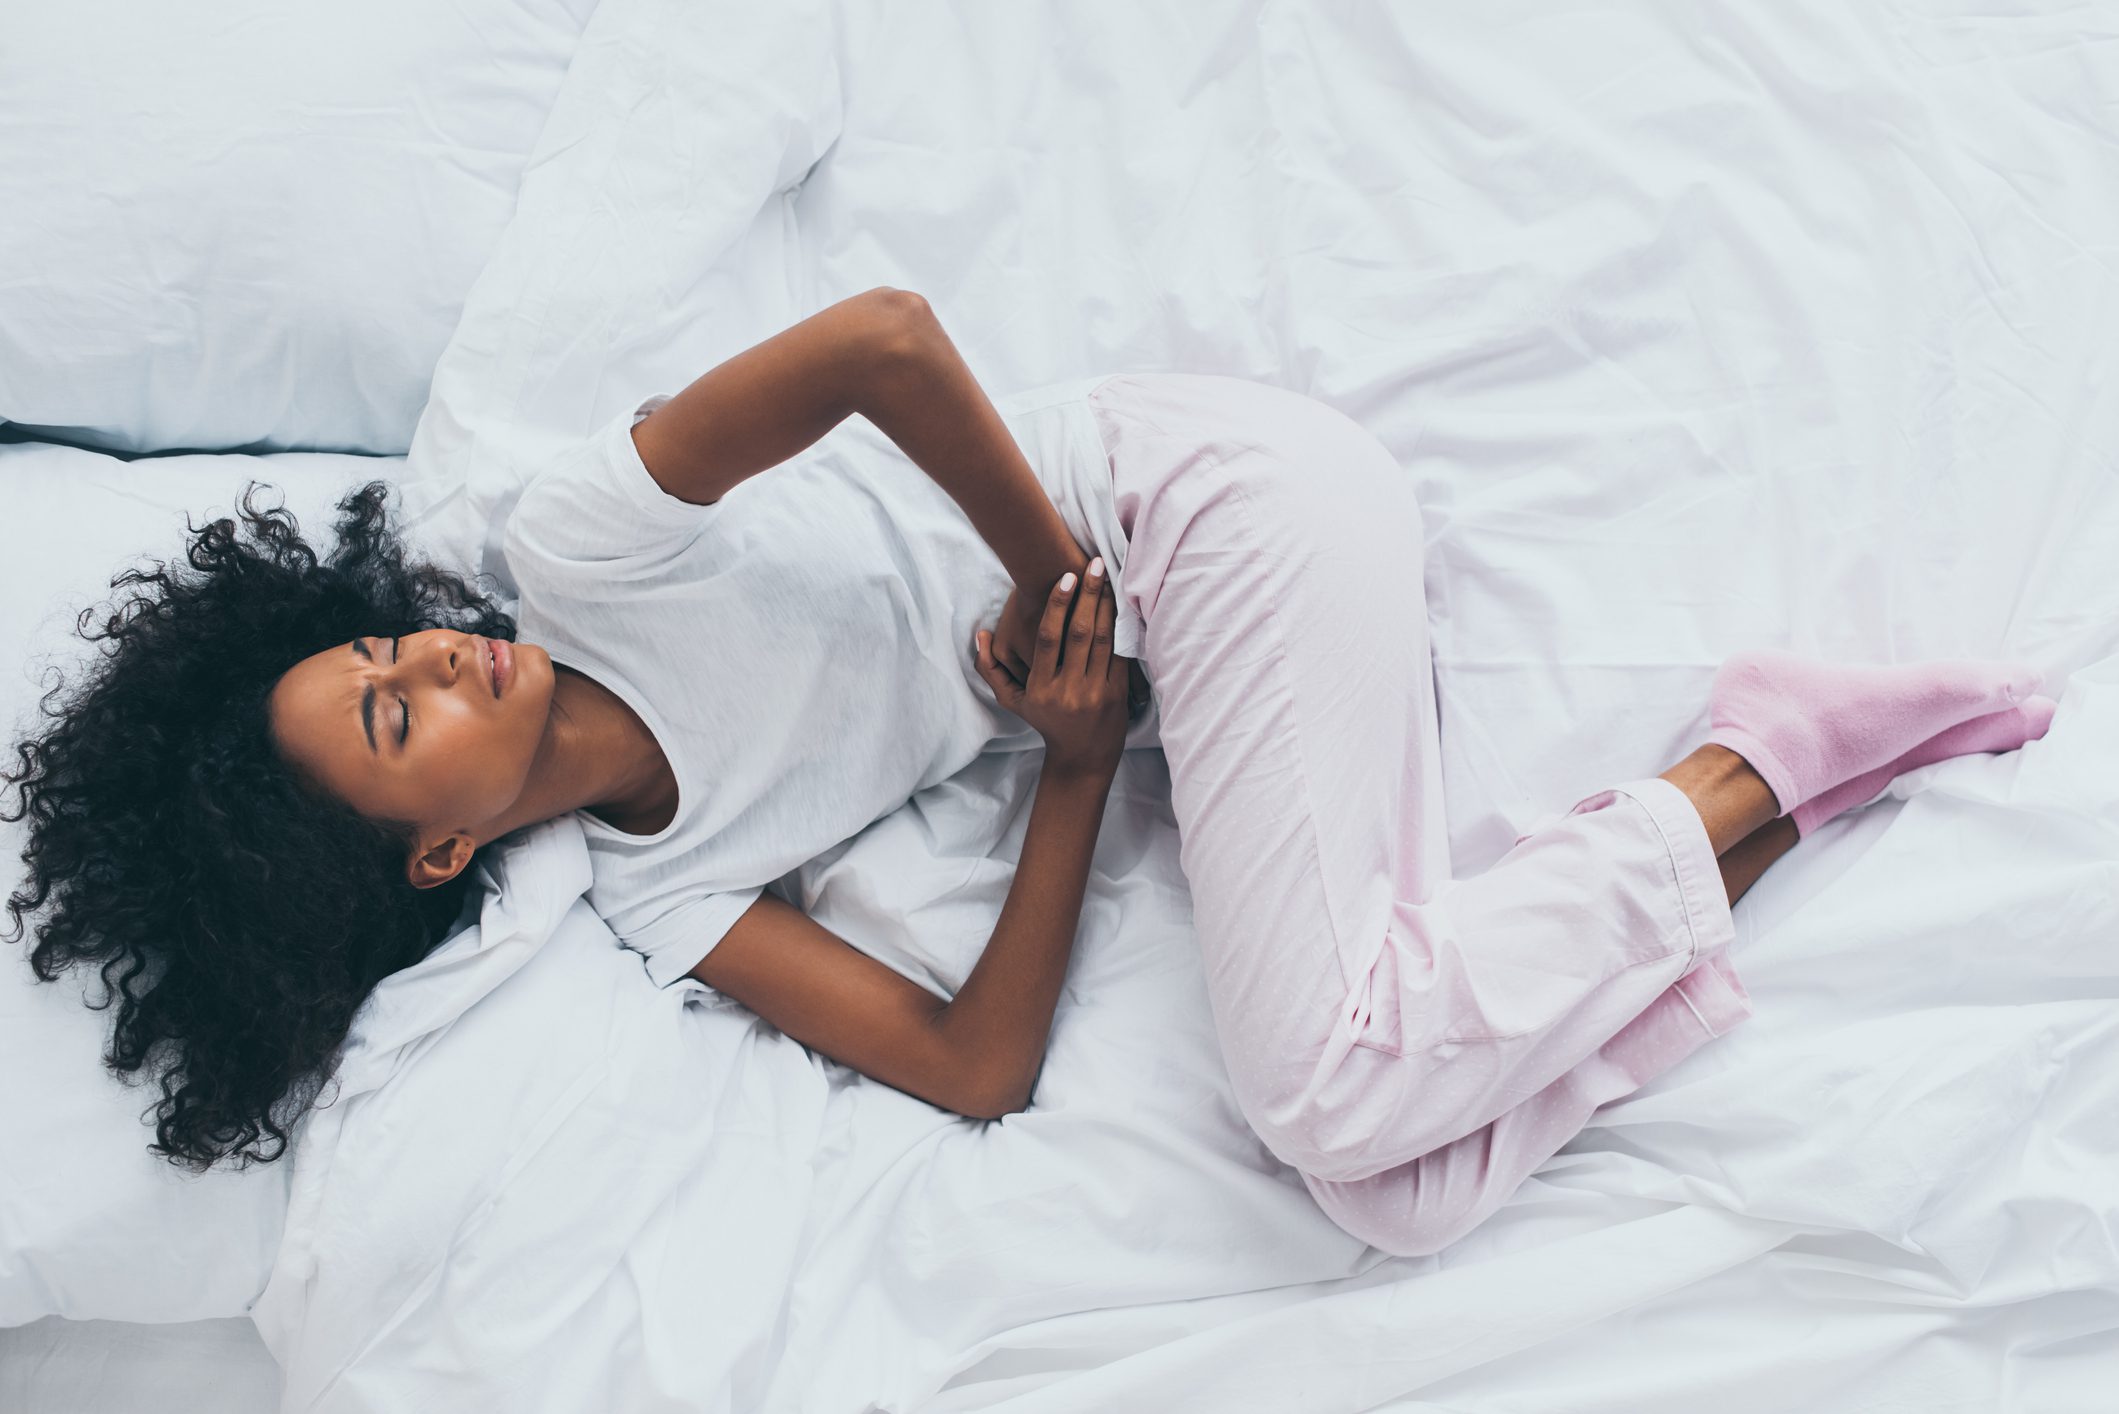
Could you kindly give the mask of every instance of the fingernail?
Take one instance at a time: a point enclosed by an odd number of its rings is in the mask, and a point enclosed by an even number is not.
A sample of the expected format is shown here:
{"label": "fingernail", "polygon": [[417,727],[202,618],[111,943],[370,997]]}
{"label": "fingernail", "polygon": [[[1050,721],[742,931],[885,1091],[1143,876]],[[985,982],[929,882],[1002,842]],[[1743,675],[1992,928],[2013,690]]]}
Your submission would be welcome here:
{"label": "fingernail", "polygon": [[1061,577],[1058,587],[1061,592],[1070,592],[1075,588],[1076,578],[1074,572],[1068,572]]}
{"label": "fingernail", "polygon": [[1103,562],[1100,556],[1092,559],[1088,569],[1088,574],[1092,577],[1101,578],[1103,571]]}

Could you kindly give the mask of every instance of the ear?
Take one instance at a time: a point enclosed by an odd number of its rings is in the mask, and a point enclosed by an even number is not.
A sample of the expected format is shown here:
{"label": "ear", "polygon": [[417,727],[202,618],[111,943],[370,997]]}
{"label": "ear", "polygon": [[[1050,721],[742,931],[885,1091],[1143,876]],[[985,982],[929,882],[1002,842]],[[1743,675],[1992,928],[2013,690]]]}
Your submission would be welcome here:
{"label": "ear", "polygon": [[412,886],[418,889],[434,888],[454,878],[469,863],[478,845],[467,835],[456,833],[445,837],[422,852],[415,854],[408,860],[407,877]]}

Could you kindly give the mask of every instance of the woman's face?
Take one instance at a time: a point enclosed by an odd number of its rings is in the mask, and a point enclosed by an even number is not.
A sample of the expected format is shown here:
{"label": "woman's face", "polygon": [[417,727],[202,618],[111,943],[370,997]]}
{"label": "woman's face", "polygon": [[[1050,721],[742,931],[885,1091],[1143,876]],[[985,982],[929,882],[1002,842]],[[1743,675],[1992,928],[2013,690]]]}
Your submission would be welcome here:
{"label": "woman's face", "polygon": [[421,829],[423,846],[453,832],[468,833],[481,843],[492,837],[481,828],[499,819],[522,795],[547,726],[554,688],[554,667],[543,648],[438,628],[397,638],[369,635],[298,661],[275,685],[268,705],[280,752],[365,818],[412,821]]}

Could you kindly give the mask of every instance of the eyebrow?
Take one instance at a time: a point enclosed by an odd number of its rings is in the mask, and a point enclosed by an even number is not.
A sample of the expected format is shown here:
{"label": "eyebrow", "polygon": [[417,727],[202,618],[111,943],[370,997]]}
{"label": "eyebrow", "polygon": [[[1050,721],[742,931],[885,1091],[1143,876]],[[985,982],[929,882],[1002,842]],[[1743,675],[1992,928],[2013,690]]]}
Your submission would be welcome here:
{"label": "eyebrow", "polygon": [[[374,729],[374,713],[376,693],[373,685],[369,684],[364,689],[361,704],[362,721],[371,753],[379,755]],[[352,641],[351,648],[354,653],[373,662],[372,656],[361,641],[357,639]]]}

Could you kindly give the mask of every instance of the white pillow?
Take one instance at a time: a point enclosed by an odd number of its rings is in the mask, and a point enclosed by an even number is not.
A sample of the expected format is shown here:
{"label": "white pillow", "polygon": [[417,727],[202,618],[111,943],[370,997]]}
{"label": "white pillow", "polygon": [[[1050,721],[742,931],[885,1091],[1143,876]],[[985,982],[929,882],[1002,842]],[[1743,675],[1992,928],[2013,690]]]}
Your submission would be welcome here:
{"label": "white pillow", "polygon": [[594,16],[522,181],[516,211],[466,302],[456,334],[441,356],[410,456],[405,501],[408,533],[430,553],[485,574],[515,592],[499,543],[515,500],[535,469],[652,392],[675,393],[696,376],[823,308],[810,287],[815,257],[795,219],[793,194],[840,137],[846,112],[837,0],[776,0],[767,24],[737,0],[610,0]]}
{"label": "white pillow", "polygon": [[[0,1327],[48,1317],[164,1322],[242,1315],[261,1289],[280,1240],[290,1161],[193,1176],[146,1152],[154,1131],[140,1117],[160,1096],[152,1082],[122,1085],[100,1061],[115,1011],[89,1011],[82,997],[102,995],[93,968],[77,967],[54,984],[37,983],[26,959],[35,931],[26,927],[22,943],[0,943]],[[110,577],[124,566],[177,557],[186,541],[184,512],[198,525],[229,511],[249,476],[277,487],[313,545],[330,544],[331,510],[344,491],[375,476],[396,480],[401,461],[299,453],[272,457],[176,457],[129,463],[97,452],[25,443],[0,446],[0,521],[11,529],[0,562],[0,721],[10,767],[13,741],[35,720],[41,667],[70,667],[96,651],[73,633],[75,612],[111,597]],[[1,888],[20,886],[25,825],[0,822]],[[280,504],[280,495],[260,493],[259,505]]]}
{"label": "white pillow", "polygon": [[0,417],[43,437],[120,450],[318,449],[403,454],[465,294],[512,210],[518,180],[595,0],[375,0],[352,6],[305,0],[219,0],[205,7],[134,0],[72,0],[10,7],[0,48],[0,388]]}

